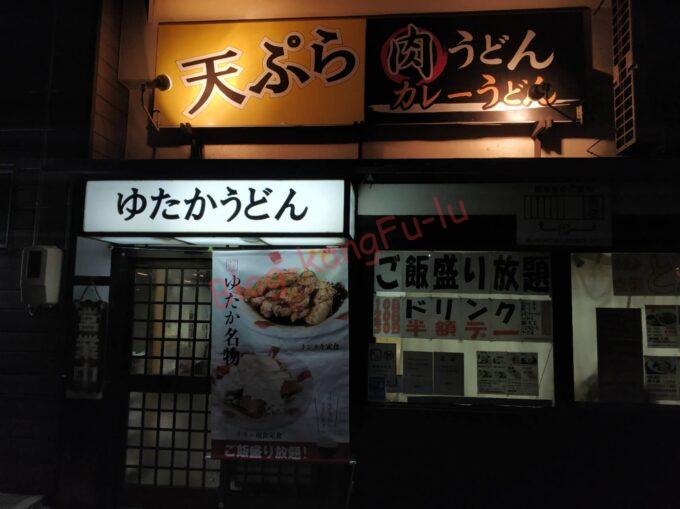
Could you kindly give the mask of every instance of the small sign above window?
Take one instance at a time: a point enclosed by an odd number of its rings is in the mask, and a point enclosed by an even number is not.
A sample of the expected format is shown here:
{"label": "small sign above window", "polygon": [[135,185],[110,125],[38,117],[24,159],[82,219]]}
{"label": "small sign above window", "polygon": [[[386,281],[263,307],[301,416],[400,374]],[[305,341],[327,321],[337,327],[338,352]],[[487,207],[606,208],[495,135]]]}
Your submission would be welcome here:
{"label": "small sign above window", "polygon": [[583,94],[583,77],[586,66],[586,47],[585,10],[546,10],[521,12],[438,15],[417,15],[368,19],[367,23],[366,60],[366,118],[368,122],[403,123],[527,123],[550,118],[557,122],[576,122]]}

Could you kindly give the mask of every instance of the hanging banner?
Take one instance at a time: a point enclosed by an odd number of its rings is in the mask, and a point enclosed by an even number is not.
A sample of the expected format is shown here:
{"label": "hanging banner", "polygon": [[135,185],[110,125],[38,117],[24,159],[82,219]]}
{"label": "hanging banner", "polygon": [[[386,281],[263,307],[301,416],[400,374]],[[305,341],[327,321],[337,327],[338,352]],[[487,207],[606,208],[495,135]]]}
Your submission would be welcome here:
{"label": "hanging banner", "polygon": [[[586,68],[586,49],[585,10],[544,11],[441,15],[418,15],[368,19],[367,25],[366,62],[366,121],[401,123],[440,123],[444,122],[477,123],[525,123],[550,118],[557,122],[569,121],[578,117],[577,107],[583,97],[583,75]],[[564,115],[552,109],[557,107]]]}
{"label": "hanging banner", "polygon": [[[213,256],[213,304],[215,308],[212,321],[212,457],[222,459],[258,459],[304,461],[346,461],[349,457],[349,310],[347,255],[346,250],[298,250],[273,251],[214,251]],[[310,271],[305,261],[321,259],[318,272]]]}
{"label": "hanging banner", "polygon": [[74,329],[74,349],[72,359],[72,369],[68,377],[66,396],[71,399],[102,399],[104,379],[103,372],[108,304],[102,301],[80,300],[73,303],[76,321]]}
{"label": "hanging banner", "polygon": [[156,72],[170,77],[171,89],[155,93],[156,107],[160,112],[160,127],[176,127],[187,122],[196,127],[335,125],[350,125],[363,119],[365,19],[315,19],[301,20],[249,22],[161,24],[158,30]]}

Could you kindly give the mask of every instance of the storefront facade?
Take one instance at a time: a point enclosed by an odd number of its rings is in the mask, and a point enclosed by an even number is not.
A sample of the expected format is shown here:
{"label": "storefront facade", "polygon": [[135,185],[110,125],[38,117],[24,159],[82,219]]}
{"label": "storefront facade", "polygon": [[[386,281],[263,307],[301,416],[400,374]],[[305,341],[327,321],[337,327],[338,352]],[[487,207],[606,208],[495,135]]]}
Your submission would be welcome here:
{"label": "storefront facade", "polygon": [[[231,7],[204,1],[189,13],[179,2],[104,2],[99,21],[88,159],[74,149],[67,159],[48,151],[35,175],[18,156],[8,165],[7,238],[0,237],[6,380],[17,388],[2,393],[4,406],[17,416],[4,420],[1,490],[45,493],[54,507],[194,507],[289,505],[318,507],[551,505],[590,501],[612,505],[667,502],[673,484],[665,473],[678,447],[668,441],[677,420],[677,264],[673,231],[678,183],[673,160],[616,158],[611,122],[602,121],[613,93],[605,85],[611,58],[609,6],[522,4],[511,9],[553,8],[515,12],[463,3],[453,12],[433,1],[419,7],[338,5],[270,7],[265,16],[250,6],[236,16]],[[29,262],[22,247],[58,246],[64,255],[57,303],[25,306]],[[662,446],[669,453],[653,472],[646,468],[648,451]],[[22,459],[13,441],[44,451],[40,461]],[[25,478],[30,470],[54,475],[35,489]],[[25,371],[31,360],[42,359],[43,372]],[[167,75],[168,88],[154,76]],[[21,423],[35,423],[22,435]]]}

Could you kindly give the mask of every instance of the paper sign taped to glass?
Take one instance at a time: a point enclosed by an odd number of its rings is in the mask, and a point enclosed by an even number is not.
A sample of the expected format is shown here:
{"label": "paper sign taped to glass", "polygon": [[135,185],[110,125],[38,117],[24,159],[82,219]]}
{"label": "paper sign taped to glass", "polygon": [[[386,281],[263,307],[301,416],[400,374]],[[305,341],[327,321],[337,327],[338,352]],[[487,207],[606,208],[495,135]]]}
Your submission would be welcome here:
{"label": "paper sign taped to glass", "polygon": [[316,19],[278,21],[175,24],[159,25],[157,49],[157,74],[166,74],[170,79],[170,89],[155,93],[156,107],[160,112],[160,127],[176,127],[187,122],[196,127],[331,125],[350,125],[363,119],[365,19]]}
{"label": "paper sign taped to glass", "polygon": [[[349,456],[349,353],[348,313],[349,303],[346,249],[333,249],[333,259],[327,250],[215,251],[213,257],[212,380],[212,457],[223,459],[260,459],[306,461],[346,461]],[[306,262],[324,259],[312,270]]]}

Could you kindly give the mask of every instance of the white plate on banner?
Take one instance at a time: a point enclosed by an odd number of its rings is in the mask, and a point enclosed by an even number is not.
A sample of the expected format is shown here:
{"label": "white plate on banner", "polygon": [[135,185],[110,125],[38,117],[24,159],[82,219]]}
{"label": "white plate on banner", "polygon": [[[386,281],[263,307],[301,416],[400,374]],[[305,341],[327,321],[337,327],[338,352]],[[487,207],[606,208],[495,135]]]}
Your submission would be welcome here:
{"label": "white plate on banner", "polygon": [[238,325],[244,327],[257,334],[268,338],[285,339],[305,339],[325,335],[348,327],[349,296],[347,297],[336,311],[322,322],[316,325],[286,325],[270,321],[244,301],[239,302],[238,311],[240,318]]}
{"label": "white plate on banner", "polygon": [[[268,430],[275,430],[292,424],[305,414],[314,396],[314,381],[313,374],[306,365],[295,356],[279,351],[275,358],[282,362],[294,378],[307,371],[312,374],[300,382],[302,390],[288,401],[279,412],[266,414],[261,417],[251,417],[240,412],[224,400],[224,392],[233,389],[233,381],[229,378],[232,374],[226,374],[220,379],[214,380],[213,393],[213,412],[217,412],[216,418],[217,426],[235,426],[241,429],[261,431]],[[272,356],[271,352],[254,354],[260,356]],[[213,429],[213,434],[218,435],[220,430]]]}

